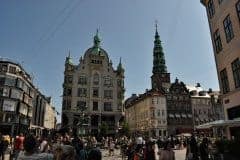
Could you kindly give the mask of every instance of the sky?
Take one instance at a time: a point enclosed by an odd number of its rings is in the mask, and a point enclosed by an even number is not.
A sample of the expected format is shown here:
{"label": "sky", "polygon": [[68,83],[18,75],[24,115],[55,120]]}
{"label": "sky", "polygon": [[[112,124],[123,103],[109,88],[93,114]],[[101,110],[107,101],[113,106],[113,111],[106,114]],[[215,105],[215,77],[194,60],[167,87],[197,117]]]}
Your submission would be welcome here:
{"label": "sky", "polygon": [[139,94],[143,93],[146,89],[151,87],[151,83],[153,52],[153,45],[155,30],[155,22],[158,21],[158,29],[164,50],[167,68],[169,73],[171,73],[171,81],[174,81],[176,77],[185,83],[195,85],[198,81],[207,91],[209,87],[215,90],[219,90],[217,75],[207,17],[205,8],[200,2],[200,0],[43,0],[39,1],[33,0],[1,0],[0,7],[0,57],[7,58],[17,61],[34,77],[33,83],[47,96],[52,96],[53,103],[57,110],[61,113],[63,75],[65,58],[70,50],[75,65],[78,64],[80,56],[83,56],[86,50],[93,45],[93,37],[98,27],[100,36],[102,40],[101,45],[107,52],[115,68],[122,57],[122,63],[125,69],[125,87],[126,89],[125,98],[129,97],[133,93]]}

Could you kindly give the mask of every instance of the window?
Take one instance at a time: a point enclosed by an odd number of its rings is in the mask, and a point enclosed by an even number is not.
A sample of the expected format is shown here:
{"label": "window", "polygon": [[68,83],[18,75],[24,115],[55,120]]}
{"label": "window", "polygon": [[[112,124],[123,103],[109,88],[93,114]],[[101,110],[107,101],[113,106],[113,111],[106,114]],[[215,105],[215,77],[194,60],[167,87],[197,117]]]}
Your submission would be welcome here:
{"label": "window", "polygon": [[218,0],[218,2],[220,5],[223,1],[224,0]]}
{"label": "window", "polygon": [[238,88],[240,87],[240,62],[238,57],[237,59],[232,62],[232,69],[235,85],[235,87]]}
{"label": "window", "polygon": [[93,77],[93,83],[94,85],[98,85],[99,83],[99,76],[96,72]]}
{"label": "window", "polygon": [[110,102],[104,102],[104,111],[112,111],[112,103]]}
{"label": "window", "polygon": [[99,95],[99,93],[98,88],[93,88],[93,97],[98,97]]}
{"label": "window", "polygon": [[23,81],[21,79],[17,79],[17,87],[21,89],[23,89]]}
{"label": "window", "polygon": [[236,9],[239,20],[240,22],[240,0],[236,3]]}
{"label": "window", "polygon": [[112,99],[113,95],[113,91],[111,90],[104,90],[104,98],[107,98]]}
{"label": "window", "polygon": [[209,12],[209,17],[212,18],[215,12],[215,10],[213,0],[209,0],[208,5],[207,3],[208,14]]}
{"label": "window", "polygon": [[87,95],[87,89],[85,88],[78,88],[78,94],[77,92],[78,96],[79,97],[86,97]]}
{"label": "window", "polygon": [[155,118],[155,110],[151,110],[151,118]]}
{"label": "window", "polygon": [[78,80],[78,84],[82,85],[86,85],[87,83],[87,78],[84,76],[80,76]]}
{"label": "window", "polygon": [[16,73],[16,67],[10,66],[9,69],[9,73],[17,74]]}
{"label": "window", "polygon": [[94,101],[93,102],[93,111],[98,111],[98,102]]}
{"label": "window", "polygon": [[83,111],[86,109],[86,102],[84,101],[77,101],[77,109]]}
{"label": "window", "polygon": [[67,110],[71,108],[71,100],[63,100],[63,110]]}
{"label": "window", "polygon": [[94,60],[94,58],[91,62],[91,63],[96,64],[102,64],[102,61],[100,60]]}
{"label": "window", "polygon": [[213,36],[214,38],[215,49],[218,54],[222,49],[221,37],[220,36],[219,29],[217,29],[214,34]]}
{"label": "window", "polygon": [[63,95],[66,96],[71,96],[72,92],[72,89],[70,88],[64,88],[64,92]]}
{"label": "window", "polygon": [[16,79],[11,77],[6,77],[5,81],[5,85],[11,86],[15,86],[16,84]]}
{"label": "window", "polygon": [[67,83],[72,84],[73,80],[73,76],[66,76],[65,79],[65,83]]}
{"label": "window", "polygon": [[223,93],[225,93],[229,92],[229,85],[227,73],[226,69],[223,69],[220,73],[220,77],[222,85],[222,89]]}
{"label": "window", "polygon": [[0,67],[0,72],[7,72],[8,67],[7,64],[2,64]]}
{"label": "window", "polygon": [[118,87],[122,87],[123,85],[122,80],[120,79],[118,79],[117,82]]}
{"label": "window", "polygon": [[229,14],[224,20],[223,23],[226,37],[226,41],[228,42],[232,41],[230,40],[233,39],[234,35],[231,21],[230,16]]}
{"label": "window", "polygon": [[110,76],[106,76],[105,78],[104,76],[104,86],[112,86],[112,78]]}
{"label": "window", "polygon": [[165,115],[165,111],[163,109],[162,111],[162,116],[164,116]]}
{"label": "window", "polygon": [[0,88],[0,95],[5,97],[9,97],[10,89],[8,88]]}
{"label": "window", "polygon": [[21,100],[23,95],[21,91],[16,89],[11,89],[11,98],[20,99]]}
{"label": "window", "polygon": [[157,115],[158,113],[158,117],[162,116],[161,115],[161,111],[159,109]]}
{"label": "window", "polygon": [[4,85],[5,83],[5,77],[0,77],[0,85]]}

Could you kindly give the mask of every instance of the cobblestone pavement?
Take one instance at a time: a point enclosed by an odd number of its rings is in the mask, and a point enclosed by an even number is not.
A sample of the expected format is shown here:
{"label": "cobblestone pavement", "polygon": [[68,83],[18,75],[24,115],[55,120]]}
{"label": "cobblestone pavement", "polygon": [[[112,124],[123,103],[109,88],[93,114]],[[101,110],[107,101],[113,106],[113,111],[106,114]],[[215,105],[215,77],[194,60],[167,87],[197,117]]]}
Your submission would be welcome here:
{"label": "cobblestone pavement", "polygon": [[[105,160],[122,160],[121,156],[120,155],[120,150],[115,150],[114,155],[115,156],[110,156],[108,155],[108,151],[106,150],[101,150],[102,154],[102,159]],[[176,160],[185,160],[186,150],[187,149],[182,149],[184,150],[174,150],[175,154],[175,156]]]}
{"label": "cobblestone pavement", "polygon": [[[120,153],[120,150],[119,149],[115,149],[114,154],[113,156],[109,156],[108,150],[101,150],[102,154],[102,160],[122,160]],[[184,150],[174,150],[175,154],[175,156],[176,160],[185,160],[186,149],[182,149]],[[5,154],[5,159],[3,160],[8,160],[10,159],[9,156],[10,158],[9,154]]]}

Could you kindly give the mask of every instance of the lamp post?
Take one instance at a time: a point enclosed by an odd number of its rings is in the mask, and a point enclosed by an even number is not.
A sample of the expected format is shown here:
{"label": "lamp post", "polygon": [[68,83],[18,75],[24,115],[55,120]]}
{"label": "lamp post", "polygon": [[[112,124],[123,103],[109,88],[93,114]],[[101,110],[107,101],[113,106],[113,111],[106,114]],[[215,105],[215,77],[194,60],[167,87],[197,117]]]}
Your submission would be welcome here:
{"label": "lamp post", "polygon": [[[86,131],[84,127],[89,125],[89,124],[88,122],[90,117],[85,115],[85,114],[84,110],[85,111],[87,107],[85,106],[81,106],[80,109],[80,113],[78,118],[78,122],[76,126],[77,126],[77,130],[76,131],[79,135],[79,132],[81,132],[80,134],[85,135],[86,133]],[[87,124],[86,122],[87,120]],[[80,128],[80,131],[79,130]]]}

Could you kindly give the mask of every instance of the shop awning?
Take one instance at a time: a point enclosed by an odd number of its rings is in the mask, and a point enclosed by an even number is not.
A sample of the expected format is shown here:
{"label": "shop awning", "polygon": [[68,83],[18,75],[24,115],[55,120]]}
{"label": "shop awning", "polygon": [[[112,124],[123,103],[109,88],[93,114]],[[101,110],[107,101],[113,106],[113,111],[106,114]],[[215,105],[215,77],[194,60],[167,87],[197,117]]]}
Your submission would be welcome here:
{"label": "shop awning", "polygon": [[233,120],[219,120],[211,122],[210,122],[203,124],[200,125],[195,128],[199,129],[209,128],[216,127],[227,127],[225,126],[231,127],[240,126],[240,119],[235,119]]}
{"label": "shop awning", "polygon": [[180,114],[175,114],[176,119],[177,118],[180,118]]}
{"label": "shop awning", "polygon": [[181,117],[186,118],[186,114],[181,114]]}

